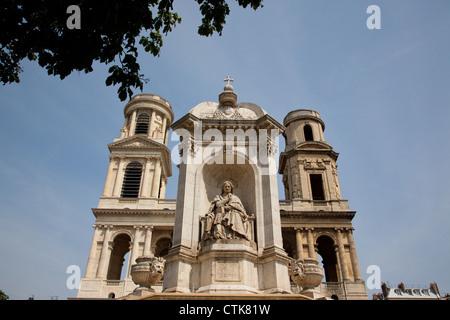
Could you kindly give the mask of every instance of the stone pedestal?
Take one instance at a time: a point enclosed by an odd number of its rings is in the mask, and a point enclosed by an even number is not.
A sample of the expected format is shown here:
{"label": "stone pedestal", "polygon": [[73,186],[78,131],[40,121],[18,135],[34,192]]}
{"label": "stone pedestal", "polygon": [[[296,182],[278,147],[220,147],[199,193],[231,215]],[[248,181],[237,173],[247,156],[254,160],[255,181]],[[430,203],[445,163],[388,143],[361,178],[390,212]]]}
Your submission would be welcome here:
{"label": "stone pedestal", "polygon": [[256,264],[258,257],[255,243],[242,239],[219,239],[215,240],[211,239],[202,242],[198,257],[200,264],[200,288],[195,292],[202,293],[258,293],[258,285],[257,268]]}

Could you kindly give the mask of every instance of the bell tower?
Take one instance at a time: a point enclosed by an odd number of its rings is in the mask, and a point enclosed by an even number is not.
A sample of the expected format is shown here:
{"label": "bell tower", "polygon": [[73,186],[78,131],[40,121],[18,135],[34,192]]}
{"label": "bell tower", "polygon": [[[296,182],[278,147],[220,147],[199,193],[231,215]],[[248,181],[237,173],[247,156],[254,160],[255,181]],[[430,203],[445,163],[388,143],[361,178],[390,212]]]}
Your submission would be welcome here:
{"label": "bell tower", "polygon": [[167,145],[169,129],[174,117],[170,103],[162,97],[151,94],[140,94],[133,97],[124,108],[124,124],[119,137],[109,144],[110,160],[105,183],[97,208],[92,209],[95,216],[94,233],[85,274],[81,281],[78,298],[97,298],[120,297],[132,292],[136,285],[132,280],[130,274],[131,267],[139,256],[162,256],[167,253],[171,243],[173,223],[175,211],[175,200],[165,199],[166,179],[172,175],[170,153]]}
{"label": "bell tower", "polygon": [[284,119],[284,125],[286,129],[283,134],[286,142],[285,151],[280,154],[279,172],[282,176],[285,192],[285,201],[281,201],[280,210],[282,224],[283,244],[290,257],[297,259],[310,258],[317,259],[323,266],[325,277],[319,291],[327,296],[342,299],[367,299],[367,295],[364,282],[361,278],[353,235],[353,227],[351,222],[356,212],[350,210],[347,200],[342,199],[337,170],[338,153],[334,151],[331,145],[326,142],[324,136],[325,124],[317,111],[306,109],[300,109],[290,112]]}

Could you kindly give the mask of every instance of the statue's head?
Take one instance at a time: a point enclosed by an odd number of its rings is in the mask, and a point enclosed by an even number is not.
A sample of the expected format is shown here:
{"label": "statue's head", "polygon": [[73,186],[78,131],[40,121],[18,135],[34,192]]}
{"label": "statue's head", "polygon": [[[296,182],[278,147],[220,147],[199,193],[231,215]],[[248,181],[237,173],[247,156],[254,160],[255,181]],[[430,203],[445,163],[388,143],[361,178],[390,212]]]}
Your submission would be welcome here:
{"label": "statue's head", "polygon": [[222,185],[222,192],[227,193],[225,189],[227,188],[225,187],[229,187],[230,189],[229,193],[233,193],[234,189],[234,188],[233,184],[229,181],[225,181]]}

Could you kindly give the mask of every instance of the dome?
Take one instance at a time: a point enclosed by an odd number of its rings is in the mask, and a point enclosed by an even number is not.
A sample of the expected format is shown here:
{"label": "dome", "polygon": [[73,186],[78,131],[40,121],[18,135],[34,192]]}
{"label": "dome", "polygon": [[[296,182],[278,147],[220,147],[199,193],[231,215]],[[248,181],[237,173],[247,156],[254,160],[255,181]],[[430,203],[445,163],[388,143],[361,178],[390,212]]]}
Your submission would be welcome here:
{"label": "dome", "polygon": [[238,119],[255,120],[267,114],[267,112],[257,105],[252,103],[237,103],[237,96],[229,82],[234,80],[229,77],[224,80],[228,82],[223,91],[219,95],[219,102],[202,102],[190,110],[189,113],[200,119],[228,119],[233,120]]}
{"label": "dome", "polygon": [[228,119],[232,120],[236,119],[255,120],[267,114],[267,112],[257,105],[252,103],[239,103],[232,107],[230,106],[223,106],[216,102],[211,102],[207,101],[199,104],[190,110],[189,113],[195,116],[200,119]]}

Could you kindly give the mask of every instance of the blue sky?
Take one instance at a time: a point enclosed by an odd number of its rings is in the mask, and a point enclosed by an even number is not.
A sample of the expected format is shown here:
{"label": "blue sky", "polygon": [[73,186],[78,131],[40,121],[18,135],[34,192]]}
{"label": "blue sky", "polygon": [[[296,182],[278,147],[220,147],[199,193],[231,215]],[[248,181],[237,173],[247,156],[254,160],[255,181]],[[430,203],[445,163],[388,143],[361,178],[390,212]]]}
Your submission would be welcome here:
{"label": "blue sky", "polygon": [[[413,0],[343,0],[339,1],[311,0],[265,0],[262,10],[243,9],[233,4],[222,36],[201,37],[196,33],[201,17],[194,1],[177,1],[175,8],[184,20],[164,40],[161,57],[140,54],[141,69],[150,79],[143,92],[157,94],[170,101],[177,120],[200,102],[217,100],[227,74],[235,79],[233,85],[239,101],[256,103],[281,123],[289,111],[300,108],[317,109],[326,125],[325,138],[339,154],[338,171],[343,197],[357,213],[353,221],[357,252],[363,278],[367,280],[366,268],[371,265],[379,265],[382,280],[396,286],[401,281],[407,285],[427,286],[435,280],[442,294],[450,291],[448,235],[450,227],[450,170],[446,160],[450,157],[450,41],[450,3],[445,0],[423,1]],[[92,74],[73,74],[64,80],[49,76],[37,64],[24,61],[20,84],[0,86],[0,129],[2,154],[0,161],[0,288],[13,299],[26,299],[33,294],[38,299],[75,297],[77,292],[66,288],[66,270],[69,265],[79,265],[84,274],[93,233],[94,217],[90,209],[97,206],[104,185],[109,159],[107,145],[119,136],[123,121],[123,104],[117,97],[116,88],[104,86],[108,67],[96,63]],[[381,30],[368,30],[366,8],[373,3],[381,8]],[[167,198],[176,198],[177,172],[174,165],[174,174],[168,181]]]}

